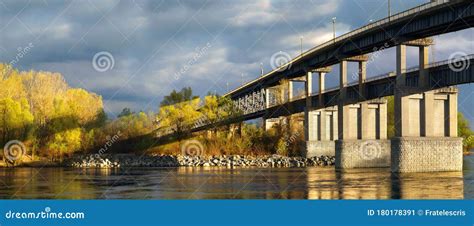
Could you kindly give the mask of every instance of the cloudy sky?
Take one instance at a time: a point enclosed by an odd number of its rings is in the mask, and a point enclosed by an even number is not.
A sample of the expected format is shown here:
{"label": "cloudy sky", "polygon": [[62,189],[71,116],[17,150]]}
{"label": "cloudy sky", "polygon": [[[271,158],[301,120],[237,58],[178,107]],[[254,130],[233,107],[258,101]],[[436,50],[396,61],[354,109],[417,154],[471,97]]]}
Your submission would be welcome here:
{"label": "cloudy sky", "polygon": [[[22,52],[22,57],[14,65],[23,70],[44,70],[61,72],[71,86],[84,88],[102,95],[107,113],[114,115],[126,106],[136,110],[156,110],[161,99],[173,89],[191,86],[196,94],[204,95],[209,91],[223,93],[238,86],[243,82],[259,77],[261,64],[266,72],[271,70],[270,58],[275,52],[283,51],[294,57],[300,53],[300,39],[303,38],[303,51],[332,39],[332,25],[331,18],[336,17],[336,30],[339,35],[367,24],[371,20],[377,20],[387,16],[387,0],[299,0],[293,1],[273,0],[236,0],[232,1],[224,0],[158,0],[154,1],[138,0],[121,1],[117,0],[74,0],[68,1],[28,0],[0,0],[0,62],[10,62]],[[474,53],[473,29],[435,37],[436,44],[431,50],[430,61],[446,60],[454,52],[460,51],[470,54]],[[368,67],[368,77],[395,70],[395,49],[388,49],[379,55]],[[473,96],[474,87],[463,86],[459,97],[460,109],[474,123],[474,106],[470,100]],[[426,2],[426,0],[392,0],[392,12],[396,13]],[[409,49],[409,66],[417,65],[417,51]],[[327,86],[335,86],[337,82],[336,70],[328,76]],[[105,61],[93,64],[94,57],[101,59],[113,57],[113,67]],[[349,73],[356,68],[351,65]]]}

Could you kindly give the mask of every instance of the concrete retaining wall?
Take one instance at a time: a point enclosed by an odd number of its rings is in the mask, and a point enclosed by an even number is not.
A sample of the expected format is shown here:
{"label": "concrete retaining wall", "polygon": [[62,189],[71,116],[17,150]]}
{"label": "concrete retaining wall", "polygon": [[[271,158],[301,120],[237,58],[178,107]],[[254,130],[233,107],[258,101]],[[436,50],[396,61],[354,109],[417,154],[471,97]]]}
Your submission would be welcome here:
{"label": "concrete retaining wall", "polygon": [[335,144],[336,144],[336,168],[362,168],[385,167],[390,167],[390,140],[377,140],[337,140]]}
{"label": "concrete retaining wall", "polygon": [[329,156],[335,156],[335,141],[307,141],[306,144],[305,153],[304,151],[303,156],[308,158],[312,157]]}
{"label": "concrete retaining wall", "polygon": [[452,137],[405,137],[393,138],[391,144],[391,168],[393,172],[424,172],[447,171],[462,171],[463,156],[462,151],[462,138]]}

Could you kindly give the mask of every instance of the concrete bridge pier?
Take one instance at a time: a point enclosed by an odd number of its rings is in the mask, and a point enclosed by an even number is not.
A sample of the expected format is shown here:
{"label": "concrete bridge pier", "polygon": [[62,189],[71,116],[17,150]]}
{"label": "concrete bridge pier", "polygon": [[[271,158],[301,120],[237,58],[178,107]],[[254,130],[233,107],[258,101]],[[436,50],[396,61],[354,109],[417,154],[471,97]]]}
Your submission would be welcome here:
{"label": "concrete bridge pier", "polygon": [[[387,138],[387,102],[384,98],[367,101],[365,99],[365,93],[366,63],[367,57],[363,56],[347,59],[340,62],[340,90],[338,108],[338,124],[339,138],[335,144],[336,168],[356,168],[379,167],[389,167],[390,163],[390,142]],[[348,61],[354,61],[359,63],[359,102],[354,104],[348,103],[347,90],[347,65]]]}
{"label": "concrete bridge pier", "polygon": [[[306,94],[306,103],[304,124],[305,136],[305,148],[303,151],[302,155],[306,157],[323,156],[335,156],[335,145],[334,141],[338,139],[338,134],[337,121],[338,119],[336,107],[324,107],[323,93],[325,90],[325,74],[331,71],[331,67],[326,67],[310,71],[307,73],[305,86]],[[314,72],[319,75],[318,85],[318,102],[317,106],[313,106],[311,99],[312,93],[312,78]]]}
{"label": "concrete bridge pier", "polygon": [[305,111],[305,132],[306,146],[305,153],[302,155],[306,157],[323,156],[335,156],[335,142],[338,138],[337,123],[337,107],[328,107],[328,108],[309,111]]}
{"label": "concrete bridge pier", "polygon": [[[457,98],[458,92],[457,88],[449,87],[425,92],[429,87],[426,65],[428,64],[428,48],[422,43],[415,44],[411,43],[407,43],[397,46],[397,74],[395,94],[395,119],[396,137],[392,139],[391,146],[391,170],[394,172],[422,172],[445,171],[462,171],[462,138],[457,138]],[[420,78],[417,87],[407,86],[405,73],[406,67],[406,45],[418,46],[420,50]]]}

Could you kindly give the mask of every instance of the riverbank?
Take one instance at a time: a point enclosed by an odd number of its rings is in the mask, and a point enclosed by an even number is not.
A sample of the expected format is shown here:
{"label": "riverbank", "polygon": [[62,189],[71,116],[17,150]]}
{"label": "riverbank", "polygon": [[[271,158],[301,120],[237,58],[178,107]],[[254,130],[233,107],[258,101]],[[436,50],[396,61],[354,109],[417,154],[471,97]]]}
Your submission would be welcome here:
{"label": "riverbank", "polygon": [[[259,156],[228,155],[212,156],[195,156],[173,155],[148,155],[126,154],[105,154],[103,155],[91,154],[89,155],[75,155],[74,157],[67,159],[62,163],[58,162],[54,162],[44,159],[34,161],[28,158],[17,165],[17,167],[62,167],[85,168],[109,168],[132,167],[209,167],[213,166],[226,167],[273,167],[299,167],[322,166],[331,166],[335,164],[335,156],[324,156],[307,158],[301,157],[290,157],[277,155]],[[4,161],[0,161],[0,168],[7,167]],[[463,156],[468,156],[473,154],[472,149],[471,152],[465,152]]]}
{"label": "riverbank", "polygon": [[90,155],[76,156],[66,162],[66,166],[80,168],[109,168],[132,167],[209,167],[213,166],[228,167],[297,167],[320,166],[327,166],[334,165],[335,161],[335,157],[325,156],[308,158],[300,157],[291,157],[275,155],[267,156],[252,156],[232,155],[210,156],[156,155],[152,156],[146,155],[142,156],[130,154],[124,154],[122,155]]}

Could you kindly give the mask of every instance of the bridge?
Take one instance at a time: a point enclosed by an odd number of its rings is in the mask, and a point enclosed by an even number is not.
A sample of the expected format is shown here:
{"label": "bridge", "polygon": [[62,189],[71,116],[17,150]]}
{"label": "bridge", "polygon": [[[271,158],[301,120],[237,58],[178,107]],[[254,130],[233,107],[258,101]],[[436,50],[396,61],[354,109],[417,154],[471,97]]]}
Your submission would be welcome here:
{"label": "bridge", "polygon": [[[474,82],[474,69],[468,66],[474,61],[473,55],[464,56],[460,61],[451,59],[430,64],[428,47],[434,44],[430,37],[469,28],[474,24],[474,8],[472,0],[434,0],[428,3],[369,24],[311,49],[278,68],[225,94],[232,99],[234,105],[241,109],[242,115],[225,123],[232,123],[259,118],[264,118],[265,128],[269,128],[275,122],[291,126],[291,115],[304,112],[305,147],[301,154],[306,157],[325,155],[336,155],[336,167],[340,169],[366,167],[391,167],[393,172],[462,171],[462,139],[457,136],[457,101],[458,93],[456,85]],[[368,64],[371,60],[369,54],[391,47],[396,47],[396,71],[368,79],[366,73]],[[396,137],[387,140],[387,102],[385,97],[393,95],[395,103],[395,121]],[[329,89],[325,89],[325,74],[331,71],[333,65],[339,66],[339,86]],[[419,65],[414,68],[406,68],[406,52],[407,46],[419,48]],[[357,83],[348,83],[347,67],[348,63],[356,63],[359,69],[357,75],[358,79]],[[305,94],[300,96],[293,96],[293,86],[294,82],[303,82],[305,86]],[[314,75],[318,76],[318,93],[313,93],[312,80]],[[211,125],[203,123],[196,125],[193,131],[208,129]]]}

